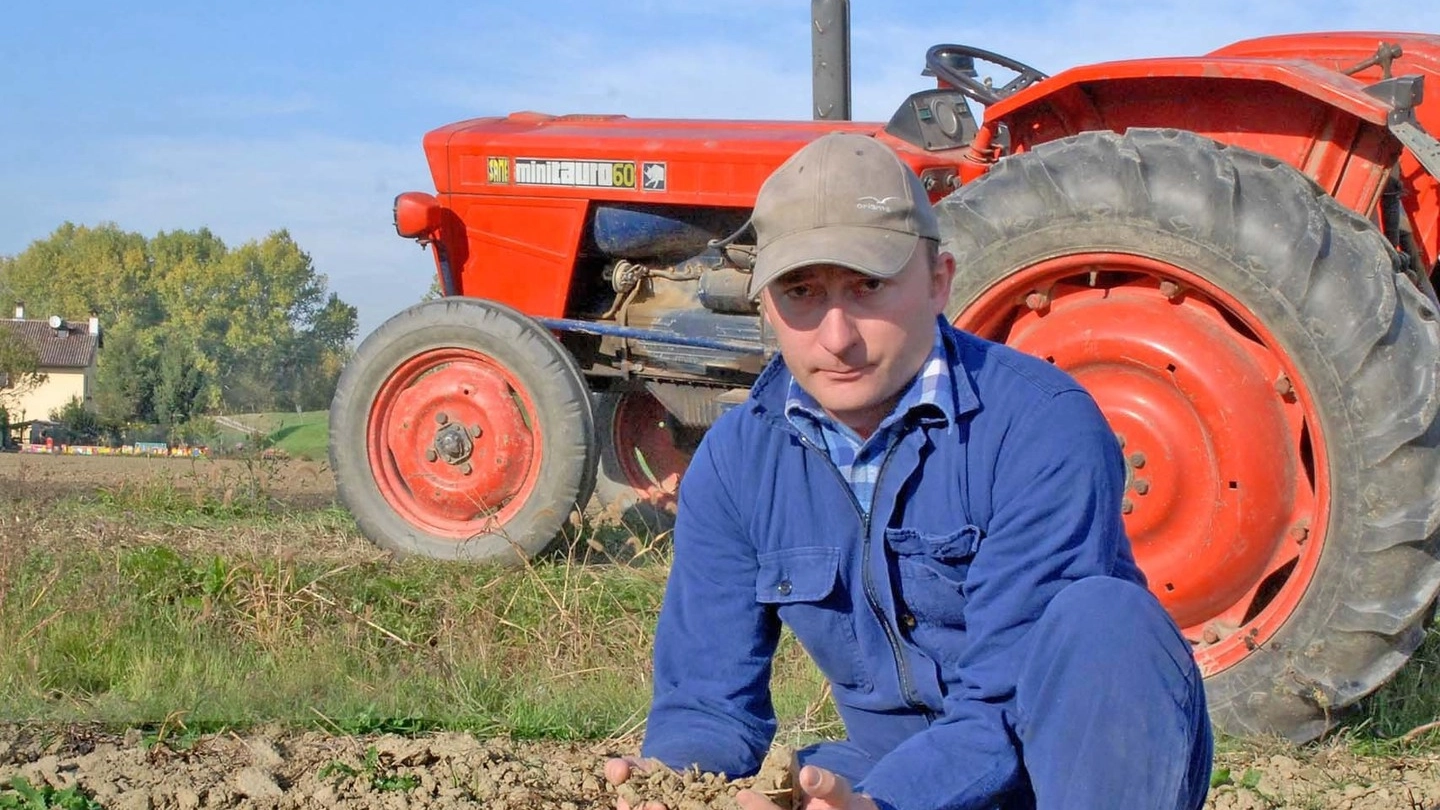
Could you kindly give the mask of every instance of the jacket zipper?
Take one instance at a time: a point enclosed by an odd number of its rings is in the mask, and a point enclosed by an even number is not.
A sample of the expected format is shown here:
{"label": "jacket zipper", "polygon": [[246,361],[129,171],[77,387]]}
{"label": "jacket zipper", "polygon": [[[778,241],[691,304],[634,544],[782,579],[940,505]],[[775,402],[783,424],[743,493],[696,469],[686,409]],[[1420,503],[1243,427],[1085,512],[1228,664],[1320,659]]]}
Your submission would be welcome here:
{"label": "jacket zipper", "polygon": [[[902,697],[911,708],[925,712],[928,717],[932,714],[929,706],[920,699],[913,686],[909,669],[896,631],[885,616],[874,590],[873,575],[869,559],[871,542],[871,520],[874,507],[868,512],[862,509],[852,489],[830,457],[802,434],[796,433],[803,445],[818,454],[839,480],[862,524],[862,566],[861,571],[862,587],[867,603],[883,630],[895,661]],[[887,449],[876,478],[875,493],[878,494],[885,470],[897,445],[893,442]]]}

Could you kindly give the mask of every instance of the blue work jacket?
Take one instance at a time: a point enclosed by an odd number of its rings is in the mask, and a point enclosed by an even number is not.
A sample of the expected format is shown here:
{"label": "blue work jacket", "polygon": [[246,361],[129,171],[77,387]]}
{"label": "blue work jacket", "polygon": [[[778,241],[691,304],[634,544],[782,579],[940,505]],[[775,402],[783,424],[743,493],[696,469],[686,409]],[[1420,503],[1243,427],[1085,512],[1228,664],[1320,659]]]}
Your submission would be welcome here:
{"label": "blue work jacket", "polygon": [[692,765],[738,777],[756,772],[776,729],[768,681],[782,622],[789,627],[833,686],[833,696],[851,741],[874,753],[876,764],[856,786],[891,807],[987,807],[1016,784],[1021,773],[1014,708],[1017,674],[1031,646],[1046,643],[1029,632],[1054,594],[1074,580],[1102,575],[1144,584],[1124,532],[1119,508],[1126,474],[1118,442],[1092,398],[1071,377],[1047,363],[955,329],[940,321],[951,372],[955,420],[920,420],[893,443],[878,477],[872,513],[864,514],[825,451],[802,438],[782,413],[791,376],[778,355],[759,377],[747,401],[723,415],[707,433],[683,478],[674,541],[674,558],[655,638],[654,696],[642,752],[678,769]]}

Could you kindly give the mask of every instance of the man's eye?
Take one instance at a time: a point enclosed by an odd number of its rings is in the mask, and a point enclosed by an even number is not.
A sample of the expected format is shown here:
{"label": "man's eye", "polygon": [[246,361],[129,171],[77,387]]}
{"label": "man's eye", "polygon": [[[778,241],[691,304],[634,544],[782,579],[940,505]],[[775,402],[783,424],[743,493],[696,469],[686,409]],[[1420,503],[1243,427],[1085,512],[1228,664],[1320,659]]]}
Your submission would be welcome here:
{"label": "man's eye", "polygon": [[784,289],[784,295],[789,298],[796,299],[809,297],[812,293],[811,288],[802,285],[798,285]]}

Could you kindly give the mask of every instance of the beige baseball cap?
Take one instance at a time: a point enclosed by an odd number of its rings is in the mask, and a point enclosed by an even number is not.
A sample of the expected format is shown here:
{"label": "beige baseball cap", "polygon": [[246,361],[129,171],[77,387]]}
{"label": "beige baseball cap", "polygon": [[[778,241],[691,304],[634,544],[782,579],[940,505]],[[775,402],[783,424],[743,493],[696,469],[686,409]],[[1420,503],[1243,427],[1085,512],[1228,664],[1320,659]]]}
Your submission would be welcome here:
{"label": "beige baseball cap", "polygon": [[832,264],[880,278],[891,278],[906,266],[921,238],[939,240],[938,223],[920,178],[889,147],[869,136],[845,133],[823,135],[794,154],[766,180],[759,191],[751,220],[757,236],[757,253],[747,293],[753,298],[768,284],[791,270],[814,264]]}

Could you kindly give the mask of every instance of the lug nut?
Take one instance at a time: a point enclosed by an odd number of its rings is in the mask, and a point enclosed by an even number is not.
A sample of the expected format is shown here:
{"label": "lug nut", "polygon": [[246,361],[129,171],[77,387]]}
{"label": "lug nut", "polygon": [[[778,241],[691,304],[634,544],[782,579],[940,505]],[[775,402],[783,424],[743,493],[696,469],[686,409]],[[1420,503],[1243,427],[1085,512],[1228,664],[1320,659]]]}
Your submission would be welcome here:
{"label": "lug nut", "polygon": [[1046,308],[1050,302],[1049,296],[1044,292],[1030,292],[1025,299],[1026,306],[1031,310],[1038,310]]}
{"label": "lug nut", "polygon": [[1138,452],[1131,455],[1128,460],[1131,466],[1137,469],[1143,468],[1146,463],[1146,458],[1144,454]]}
{"label": "lug nut", "polygon": [[1122,514],[1131,514],[1134,509],[1133,502],[1128,498],[1122,499],[1121,510]]}
{"label": "lug nut", "polygon": [[467,476],[471,474],[473,470],[472,465],[467,461],[460,465],[460,470],[462,474]]}
{"label": "lug nut", "polygon": [[438,458],[438,454],[434,448],[428,448],[425,452],[425,456],[428,462],[435,462]]}
{"label": "lug nut", "polygon": [[1142,479],[1136,479],[1133,484],[1134,491],[1139,495],[1144,495],[1148,493],[1150,486],[1148,480]]}
{"label": "lug nut", "polygon": [[1172,300],[1179,296],[1181,290],[1180,286],[1176,282],[1168,280],[1160,281],[1159,288],[1159,292],[1168,300]]}
{"label": "lug nut", "polygon": [[1202,633],[1202,637],[1205,643],[1210,644],[1217,643],[1220,639],[1220,635],[1213,625],[1205,627]]}
{"label": "lug nut", "polygon": [[1274,387],[1277,393],[1283,396],[1287,396],[1293,393],[1294,389],[1292,382],[1286,375],[1282,374],[1274,381]]}
{"label": "lug nut", "polygon": [[438,412],[435,416],[436,423],[443,426],[449,422],[448,415],[443,412]]}
{"label": "lug nut", "polygon": [[482,427],[478,424],[474,424],[469,428],[470,435],[474,438],[479,438],[482,434]]}

